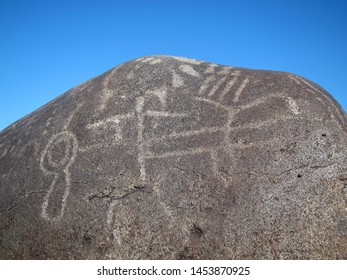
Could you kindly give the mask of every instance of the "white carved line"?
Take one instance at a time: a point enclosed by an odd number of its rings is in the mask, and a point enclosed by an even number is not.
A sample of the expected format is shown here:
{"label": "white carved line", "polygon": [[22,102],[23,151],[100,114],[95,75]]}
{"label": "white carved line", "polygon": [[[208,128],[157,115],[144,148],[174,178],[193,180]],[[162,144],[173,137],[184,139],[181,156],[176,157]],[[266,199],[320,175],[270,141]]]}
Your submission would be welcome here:
{"label": "white carved line", "polygon": [[220,171],[218,168],[218,161],[217,152],[213,151],[211,151],[210,155],[211,159],[212,167],[213,172],[217,175],[223,180],[224,186],[225,187],[227,187],[228,179],[226,175],[225,177],[225,174],[221,172]]}
{"label": "white carved line", "polygon": [[219,66],[216,64],[209,64],[208,68],[205,70],[205,73],[214,73],[215,72],[215,68]]}
{"label": "white carved line", "polygon": [[149,63],[152,65],[157,64],[162,62],[162,60],[160,59],[154,59]]}
{"label": "white carved line", "polygon": [[215,106],[216,107],[226,111],[229,111],[230,109],[229,107],[222,104],[218,102],[208,99],[200,97],[194,97],[194,99],[199,101],[208,103]]}
{"label": "white carved line", "polygon": [[232,132],[231,128],[232,128],[231,124],[234,119],[236,112],[228,108],[228,120],[226,126],[226,132],[224,138],[223,144],[229,151],[230,153],[233,149],[233,146],[231,144],[230,137]]}
{"label": "white carved line", "polygon": [[230,74],[230,73],[232,69],[232,67],[231,67],[225,66],[227,67],[223,67],[223,69],[216,73],[219,75],[226,75]]}
{"label": "white carved line", "polygon": [[[54,175],[54,178],[45,197],[43,202],[41,216],[45,219],[51,221],[58,221],[62,218],[66,206],[66,202],[70,192],[71,182],[69,168],[74,161],[76,157],[78,149],[78,142],[76,136],[70,132],[64,131],[53,136],[49,141],[44,150],[40,159],[40,167],[42,171],[45,175]],[[47,213],[47,209],[51,200],[54,199],[51,196],[59,177],[65,182],[65,190],[62,198],[61,199],[61,207],[58,215],[52,217]],[[66,148],[65,153],[63,159],[58,162],[54,164],[51,157],[51,148],[54,148],[55,144],[62,142],[63,141],[65,142]],[[47,164],[50,164],[52,170],[48,170],[45,166],[45,159],[47,160]]]}
{"label": "white carved line", "polygon": [[316,88],[308,82],[302,78],[297,76],[296,78],[309,87],[315,91],[320,93],[324,95],[324,93],[318,89]]}
{"label": "white carved line", "polygon": [[218,167],[218,163],[217,165],[218,160],[217,153],[215,151],[211,151],[210,154],[212,163],[212,167],[213,171],[217,174],[219,174]]}
{"label": "white carved line", "polygon": [[299,80],[294,76],[290,74],[287,76],[294,81],[295,81],[296,84],[299,85],[301,84]]}
{"label": "white carved line", "polygon": [[166,110],[167,102],[167,88],[165,87],[162,88],[154,90],[149,90],[145,92],[145,95],[153,95],[157,97],[161,103],[164,110],[165,108]]}
{"label": "white carved line", "polygon": [[100,127],[104,127],[106,125],[110,123],[115,123],[113,124],[119,125],[121,121],[127,119],[131,118],[135,116],[135,113],[130,113],[126,114],[120,115],[115,115],[105,120],[102,120],[95,123],[89,124],[85,127],[88,129],[95,129]]}
{"label": "white carved line", "polygon": [[185,113],[172,113],[164,111],[145,111],[147,112],[143,113],[145,116],[158,117],[182,117],[189,116]]}
{"label": "white carved line", "polygon": [[270,126],[277,123],[281,121],[292,120],[296,119],[296,117],[291,116],[287,115],[289,116],[281,116],[275,119],[269,119],[265,121],[254,122],[245,124],[244,125],[231,127],[231,130],[235,130],[246,129],[250,128],[255,129],[266,126]]}
{"label": "white carved line", "polygon": [[114,238],[120,247],[121,245],[122,247],[122,240],[120,235],[120,231],[119,228],[115,228],[112,232],[112,234]]}
{"label": "white carved line", "polygon": [[[65,165],[68,162],[69,158],[69,152],[71,149],[71,144],[69,141],[65,141],[66,142],[65,146],[64,157],[58,162],[54,162],[54,159],[53,161],[51,153],[47,153],[47,161],[51,167],[58,168]],[[64,142],[65,139],[63,139]],[[63,142],[62,141],[58,141],[61,142]],[[59,137],[58,138],[59,140]]]}
{"label": "white carved line", "polygon": [[187,63],[194,64],[198,65],[202,63],[202,61],[194,60],[196,59],[191,59],[183,57],[172,57],[176,60]]}
{"label": "white carved line", "polygon": [[179,68],[181,71],[189,75],[197,77],[200,77],[200,75],[193,67],[189,65],[183,64],[184,65],[180,65]]}
{"label": "white carved line", "polygon": [[103,81],[102,84],[102,93],[103,93],[101,97],[101,107],[100,105],[101,110],[104,110],[109,100],[112,96],[114,94],[113,90],[109,89],[108,87],[109,81],[114,75],[120,66],[116,67],[115,67]]}
{"label": "white carved line", "polygon": [[269,94],[265,96],[258,98],[251,102],[247,104],[240,106],[240,110],[243,110],[258,106],[263,103],[265,103],[271,98],[281,98],[283,99],[287,97],[282,94],[283,93],[275,93],[273,94]]}
{"label": "white carved line", "polygon": [[210,76],[206,78],[203,83],[198,92],[198,95],[203,95],[205,93],[209,86],[210,82],[214,81],[215,80],[215,76]]}
{"label": "white carved line", "polygon": [[248,83],[249,83],[249,79],[247,78],[243,80],[240,86],[237,90],[235,94],[235,96],[233,100],[234,103],[237,103],[238,102],[241,95],[241,94],[245,88]]}
{"label": "white carved line", "polygon": [[112,201],[109,206],[108,210],[106,214],[106,221],[107,225],[109,228],[110,229],[113,224],[114,210],[113,212],[115,205],[119,202],[117,201]]}
{"label": "white carved line", "polygon": [[207,133],[219,132],[224,130],[226,128],[222,127],[211,127],[209,128],[205,128],[198,130],[179,132],[178,133],[176,132],[166,135],[159,136],[154,138],[155,137],[146,139],[148,140],[151,141],[160,141],[166,139],[178,138],[183,137],[191,136],[196,135]]}
{"label": "white carved line", "polygon": [[[333,113],[330,107],[328,106],[327,105],[320,97],[316,96],[316,97],[322,105],[326,108],[327,108],[330,113],[330,116],[334,121],[340,128],[341,130],[345,130],[345,129],[336,118]],[[334,106],[335,111],[337,111],[338,112],[338,116],[339,116],[342,122],[343,123],[344,123],[343,118],[339,113],[339,112],[336,107]],[[325,97],[324,94],[323,96]],[[328,99],[327,97],[326,99]]]}
{"label": "white carved line", "polygon": [[209,97],[213,96],[216,92],[221,86],[225,81],[227,77],[224,77],[218,81],[213,87],[211,91],[210,91],[208,95]]}
{"label": "white carved line", "polygon": [[[339,127],[343,130],[345,130],[345,128],[340,124],[345,122],[344,121],[344,117],[340,111],[326,94],[315,87],[310,83],[304,79],[298,76],[290,75],[288,77],[295,81],[299,85],[303,83],[304,85],[308,86],[307,90],[315,95],[317,92],[321,94],[320,96],[324,98],[331,106],[328,106],[320,97],[316,96],[316,98],[320,101],[322,105],[330,111],[331,118],[332,118]],[[341,121],[341,123],[337,120],[332,111],[331,107],[333,107],[336,113]]]}
{"label": "white carved line", "polygon": [[243,110],[258,106],[263,103],[265,103],[271,98],[279,98],[284,99],[288,107],[289,111],[290,112],[294,114],[292,115],[286,115],[284,114],[273,119],[270,119],[262,121],[258,121],[250,123],[235,127],[229,125],[229,129],[232,130],[246,129],[249,128],[256,129],[260,127],[266,126],[270,126],[281,121],[292,120],[297,119],[300,114],[300,109],[297,103],[293,98],[281,95],[275,94],[270,94],[270,95],[263,97],[259,98],[256,100],[252,102],[241,107],[236,114],[240,114]]}
{"label": "white carved line", "polygon": [[184,79],[180,76],[174,71],[172,73],[172,81],[173,87],[177,88],[183,86],[184,86]]}
{"label": "white carved line", "polygon": [[81,103],[79,103],[76,108],[77,109],[74,109],[68,118],[64,126],[64,129],[62,130],[67,130],[67,129],[76,113],[84,104],[83,102]]}
{"label": "white carved line", "polygon": [[149,57],[148,58],[144,58],[144,59],[140,61],[143,63],[147,63],[152,61],[155,59],[153,57]]}
{"label": "white carved line", "polygon": [[122,132],[121,121],[132,118],[135,116],[135,113],[127,113],[129,114],[119,115],[115,115],[105,120],[102,120],[95,123],[89,124],[85,127],[88,129],[95,129],[104,128],[107,124],[111,124],[110,123],[115,125],[116,133],[116,139],[118,140],[122,140]]}
{"label": "white carved line", "polygon": [[142,96],[137,98],[136,103],[137,120],[138,126],[138,145],[139,149],[138,156],[138,160],[140,168],[140,179],[146,179],[145,159],[144,158],[144,139],[143,135],[144,129],[144,117],[143,113],[144,101],[144,96],[143,98]]}
{"label": "white carved line", "polygon": [[286,97],[285,100],[288,104],[289,109],[296,115],[299,115],[300,114],[300,110],[298,105],[296,101],[292,98],[290,97]]}
{"label": "white carved line", "polygon": [[233,86],[238,78],[240,74],[240,72],[238,72],[238,73],[234,75],[234,76],[227,84],[225,88],[221,94],[219,98],[219,101],[222,101],[224,97],[229,91]]}

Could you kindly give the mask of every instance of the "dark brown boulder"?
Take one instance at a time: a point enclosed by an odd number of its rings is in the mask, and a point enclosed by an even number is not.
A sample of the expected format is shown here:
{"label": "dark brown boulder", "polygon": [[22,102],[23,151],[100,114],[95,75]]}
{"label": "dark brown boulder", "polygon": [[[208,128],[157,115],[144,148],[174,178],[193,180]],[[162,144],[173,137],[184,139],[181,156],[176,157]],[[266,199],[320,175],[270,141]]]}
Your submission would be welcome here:
{"label": "dark brown boulder", "polygon": [[324,89],[306,79],[289,73],[254,70],[230,67],[177,57],[156,56],[140,58],[121,65],[93,79],[74,88],[2,131],[0,137],[0,259],[228,259],[347,259],[347,132],[345,115],[342,109]]}

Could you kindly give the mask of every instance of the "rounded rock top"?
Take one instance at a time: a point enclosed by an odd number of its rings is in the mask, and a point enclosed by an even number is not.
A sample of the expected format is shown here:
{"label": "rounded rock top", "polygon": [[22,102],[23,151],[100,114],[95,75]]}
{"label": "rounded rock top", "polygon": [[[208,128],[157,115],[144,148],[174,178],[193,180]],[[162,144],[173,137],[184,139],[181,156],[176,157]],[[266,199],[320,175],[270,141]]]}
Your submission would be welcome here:
{"label": "rounded rock top", "polygon": [[316,84],[302,77],[284,72],[256,70],[221,65],[182,57],[160,56],[150,56],[139,58],[120,65],[97,77],[75,87],[7,128],[0,133],[0,259],[347,259],[347,121],[342,109],[329,93]]}

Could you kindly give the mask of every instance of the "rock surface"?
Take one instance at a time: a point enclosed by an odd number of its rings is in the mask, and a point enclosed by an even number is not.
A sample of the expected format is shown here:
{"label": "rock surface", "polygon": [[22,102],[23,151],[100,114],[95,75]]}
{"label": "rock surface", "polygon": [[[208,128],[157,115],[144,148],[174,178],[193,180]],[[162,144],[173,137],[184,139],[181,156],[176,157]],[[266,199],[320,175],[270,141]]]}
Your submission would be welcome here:
{"label": "rock surface", "polygon": [[0,137],[0,259],[272,259],[347,259],[347,132],[344,112],[329,94],[319,86],[299,76],[283,72],[261,71],[223,66],[179,57],[154,56],[140,58],[121,65],[93,79],[74,88],[2,131]]}

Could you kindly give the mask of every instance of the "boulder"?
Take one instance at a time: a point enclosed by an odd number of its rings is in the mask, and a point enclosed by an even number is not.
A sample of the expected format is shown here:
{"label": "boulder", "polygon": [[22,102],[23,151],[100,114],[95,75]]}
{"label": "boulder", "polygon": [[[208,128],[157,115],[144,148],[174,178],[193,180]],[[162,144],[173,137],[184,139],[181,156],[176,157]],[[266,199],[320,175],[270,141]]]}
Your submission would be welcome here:
{"label": "boulder", "polygon": [[0,259],[347,259],[347,125],[345,113],[328,92],[305,78],[290,73],[254,70],[220,65],[186,58],[165,56],[150,56],[127,62],[70,90],[39,109],[0,132]]}

